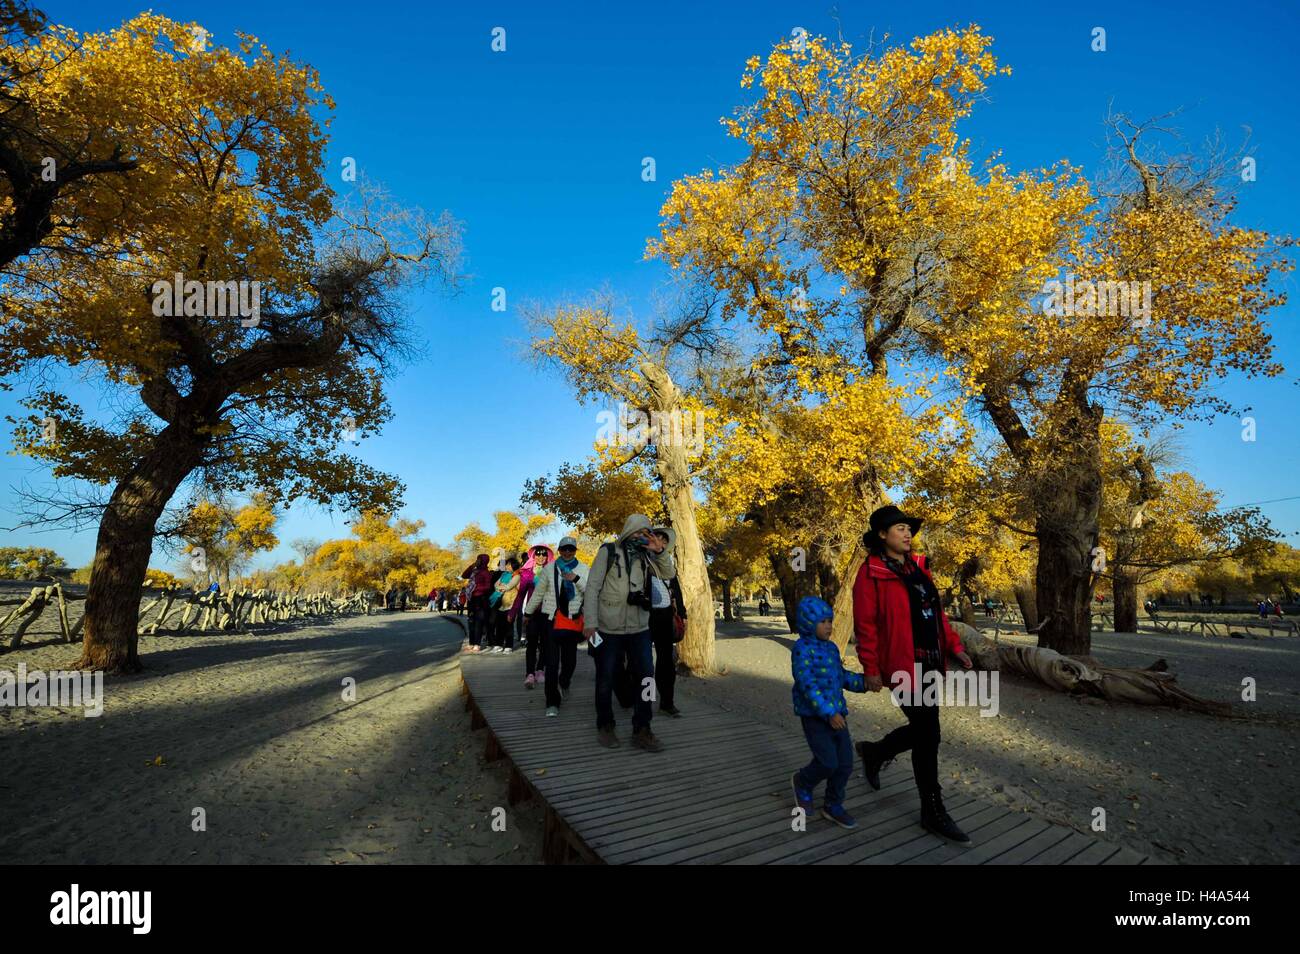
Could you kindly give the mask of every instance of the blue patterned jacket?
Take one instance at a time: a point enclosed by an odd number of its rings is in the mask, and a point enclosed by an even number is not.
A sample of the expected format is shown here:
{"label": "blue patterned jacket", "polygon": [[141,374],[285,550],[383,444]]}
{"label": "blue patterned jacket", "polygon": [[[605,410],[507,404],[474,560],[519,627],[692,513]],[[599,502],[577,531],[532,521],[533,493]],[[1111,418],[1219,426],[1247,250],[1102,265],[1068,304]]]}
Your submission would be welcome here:
{"label": "blue patterned jacket", "polygon": [[845,689],[855,692],[865,692],[864,676],[860,673],[844,670],[840,650],[832,640],[819,640],[815,635],[805,635],[801,633],[792,650],[792,671],[794,682],[792,693],[794,712],[800,716],[828,718],[836,714],[847,715],[847,704],[843,693]]}

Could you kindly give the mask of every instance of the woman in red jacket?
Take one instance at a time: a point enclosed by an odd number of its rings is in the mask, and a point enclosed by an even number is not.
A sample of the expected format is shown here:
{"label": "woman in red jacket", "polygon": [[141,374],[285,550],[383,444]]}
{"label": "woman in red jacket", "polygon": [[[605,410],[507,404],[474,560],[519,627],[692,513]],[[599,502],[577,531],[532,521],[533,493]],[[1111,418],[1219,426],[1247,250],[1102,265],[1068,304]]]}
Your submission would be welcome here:
{"label": "woman in red jacket", "polygon": [[945,655],[953,655],[967,670],[973,665],[943,612],[938,593],[922,555],[911,554],[911,539],[923,522],[891,505],[877,509],[870,517],[870,530],[862,538],[869,555],[857,574],[852,593],[857,654],[863,666],[867,691],[880,691],[886,683],[911,697],[913,703],[900,706],[908,721],[878,742],[858,742],[857,749],[863,760],[866,777],[873,789],[880,789],[879,773],[883,765],[909,748],[922,807],[921,823],[924,828],[963,845],[971,841],[949,816],[942,802],[937,762],[940,733],[940,705],[923,703],[919,695],[924,684],[914,676],[945,671]]}

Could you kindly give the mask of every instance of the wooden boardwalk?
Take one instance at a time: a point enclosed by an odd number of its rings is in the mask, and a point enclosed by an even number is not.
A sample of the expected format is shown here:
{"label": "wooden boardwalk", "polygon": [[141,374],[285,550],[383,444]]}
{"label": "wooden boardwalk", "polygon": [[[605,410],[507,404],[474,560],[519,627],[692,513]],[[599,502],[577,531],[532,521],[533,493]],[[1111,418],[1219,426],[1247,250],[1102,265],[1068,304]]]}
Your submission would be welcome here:
{"label": "wooden boardwalk", "polygon": [[545,718],[544,692],[524,690],[521,655],[461,656],[463,686],[474,729],[486,729],[486,757],[511,762],[510,803],[537,797],[545,804],[544,860],[548,862],[754,864],[1143,864],[1149,859],[1125,847],[954,791],[945,800],[951,816],[973,837],[973,847],[960,848],[924,831],[918,824],[918,802],[907,757],[883,770],[881,791],[872,791],[856,765],[845,805],[859,820],[859,829],[848,832],[813,814],[802,833],[792,829],[791,773],[810,759],[801,733],[783,731],[693,699],[683,719],[655,717],[653,728],[666,747],[661,754],[631,748],[631,712],[614,703],[621,748],[607,751],[596,743],[593,664],[583,648],[569,698],[557,718]]}

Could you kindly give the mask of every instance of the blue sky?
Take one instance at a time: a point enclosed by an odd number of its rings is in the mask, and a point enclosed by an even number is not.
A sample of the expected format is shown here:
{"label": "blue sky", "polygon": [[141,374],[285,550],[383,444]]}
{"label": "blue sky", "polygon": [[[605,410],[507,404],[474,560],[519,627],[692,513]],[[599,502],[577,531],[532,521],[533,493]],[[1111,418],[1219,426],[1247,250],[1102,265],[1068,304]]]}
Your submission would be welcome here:
{"label": "blue sky", "polygon": [[[1249,126],[1259,178],[1242,190],[1238,221],[1279,233],[1295,232],[1300,207],[1294,98],[1298,15],[1288,3],[1068,4],[981,3],[869,4],[830,4],[765,3],[616,5],[279,2],[210,4],[161,0],[152,10],[208,29],[217,43],[231,43],[238,29],[317,67],[336,104],[328,155],[336,189],[341,160],[348,157],[405,203],[451,212],[464,223],[470,282],[454,300],[425,294],[411,300],[413,320],[429,348],[390,383],[394,422],[355,451],[367,461],[406,480],[407,516],[426,520],[429,537],[445,542],[470,519],[490,524],[492,511],[515,506],[524,481],[589,454],[598,408],[578,406],[558,380],[523,361],[519,304],[581,296],[607,283],[637,309],[664,277],[662,266],[642,260],[646,240],[657,228],[659,208],[675,178],[740,157],[718,122],[744,99],[739,83],[744,61],[801,27],[859,42],[888,33],[893,41],[976,21],[996,40],[994,52],[1014,73],[997,79],[965,128],[977,157],[999,148],[1010,168],[1041,167],[1066,157],[1091,172],[1100,161],[1108,107],[1146,118],[1184,107],[1177,124],[1191,147],[1218,129],[1236,146]],[[1237,418],[1187,427],[1182,438],[1186,466],[1235,504],[1297,496],[1297,372],[1290,367],[1285,377],[1264,382],[1233,379],[1221,386],[1224,397],[1253,407],[1258,440],[1244,443]],[[44,4],[51,19],[84,31],[108,28],[144,9],[138,4],[100,0]],[[295,506],[277,529],[284,544],[270,559],[287,559],[290,539],[344,535],[344,516]],[[94,532],[0,533],[5,544],[52,546],[76,566],[90,561]],[[0,456],[0,525],[13,525],[13,486],[49,480],[29,459]],[[1279,359],[1291,365],[1300,343],[1294,302],[1270,316]],[[1286,533],[1300,532],[1300,500],[1267,504],[1264,512]],[[491,30],[505,27],[507,52],[491,52]],[[508,311],[490,310],[495,286],[506,288]],[[655,158],[657,182],[641,181],[641,160]],[[1091,51],[1092,29],[1106,29],[1107,52]],[[0,414],[15,412],[15,394],[0,395]],[[84,388],[73,391],[93,408],[96,395]]]}

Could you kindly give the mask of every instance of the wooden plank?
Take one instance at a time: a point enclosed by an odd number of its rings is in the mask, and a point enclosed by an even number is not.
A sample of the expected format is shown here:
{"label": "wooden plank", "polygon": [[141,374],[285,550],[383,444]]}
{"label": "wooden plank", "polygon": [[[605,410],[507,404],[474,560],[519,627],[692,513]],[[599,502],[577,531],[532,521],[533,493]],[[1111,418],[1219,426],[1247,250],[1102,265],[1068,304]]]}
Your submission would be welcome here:
{"label": "wooden plank", "polygon": [[646,753],[630,747],[630,711],[614,705],[622,746],[610,751],[598,745],[594,723],[594,670],[580,661],[559,719],[546,717],[543,690],[526,691],[516,666],[496,662],[496,657],[461,656],[463,682],[471,712],[489,726],[491,752],[511,760],[512,793],[540,797],[548,821],[547,860],[557,863],[579,860],[619,863],[1007,863],[1140,863],[1145,856],[960,793],[948,801],[949,812],[978,843],[968,850],[943,841],[920,827],[917,798],[907,766],[894,765],[884,773],[884,788],[877,793],[861,782],[857,765],[845,805],[859,819],[859,829],[844,831],[813,812],[804,832],[793,831],[789,776],[809,758],[803,739],[796,733],[697,702],[684,719],[656,718],[651,726],[666,746],[662,753]]}
{"label": "wooden plank", "polygon": [[1119,850],[1118,846],[1096,839],[1092,844],[1069,859],[1065,864],[1070,865],[1099,865]]}
{"label": "wooden plank", "polygon": [[1060,825],[1051,825],[1043,831],[993,859],[987,863],[999,865],[1023,865],[1033,858],[1077,833],[1070,829]]}
{"label": "wooden plank", "polygon": [[[858,829],[851,831],[840,828],[818,816],[809,819],[807,832],[797,832],[792,829],[789,803],[780,809],[760,817],[749,817],[738,819],[726,825],[723,831],[713,831],[706,844],[692,836],[657,845],[639,854],[635,859],[617,853],[610,860],[651,860],[655,863],[722,863],[737,857],[749,854],[769,845],[791,844],[796,850],[808,847],[805,837],[819,830],[832,856],[838,843],[850,844],[859,842],[865,832],[909,824],[906,817],[891,814],[873,820],[873,824],[860,823]],[[870,813],[873,796],[879,795],[864,786],[845,800],[845,806],[852,813],[863,817]]]}
{"label": "wooden plank", "polygon": [[[863,859],[853,862],[876,865],[890,865],[903,864],[915,856],[945,847],[946,843],[920,826],[918,808],[912,815],[914,837],[900,840],[887,850],[864,854]],[[987,826],[1004,817],[1008,812],[1001,806],[970,799],[962,805],[954,799],[947,806],[950,816],[973,838],[983,837],[983,833]]]}
{"label": "wooden plank", "polygon": [[990,838],[991,831],[982,832],[981,840],[965,847],[949,844],[943,845],[942,854],[950,855],[940,863],[954,865],[970,865],[987,864],[1009,850],[1015,848],[1039,834],[1054,827],[1048,822],[1025,813],[1012,813],[1016,821],[1004,831]]}
{"label": "wooden plank", "polygon": [[[793,819],[793,796],[789,788],[787,775],[785,790],[769,785],[748,785],[739,796],[720,792],[713,795],[711,802],[697,808],[695,803],[687,803],[685,813],[680,809],[665,816],[650,816],[623,823],[626,827],[615,835],[607,834],[609,823],[600,827],[604,830],[590,832],[602,846],[609,847],[645,837],[648,830],[660,841],[672,841],[682,836],[710,832],[719,833],[740,819],[756,819],[777,814],[789,826]],[[799,834],[802,839],[812,833],[819,835],[833,827],[815,813],[808,821],[808,832]],[[849,799],[845,804],[854,804],[865,799]]]}
{"label": "wooden plank", "polygon": [[794,838],[741,853],[725,863],[752,864],[783,863],[811,863],[825,859],[843,850],[843,846],[836,844],[841,832],[859,840],[873,838],[907,824],[914,808],[915,798],[911,779],[899,777],[876,793],[864,785],[862,790],[850,788],[846,805],[859,821],[859,828],[851,832],[846,832],[820,819],[814,824],[811,820],[807,831]]}
{"label": "wooden plank", "polygon": [[1103,865],[1135,865],[1140,864],[1145,860],[1146,856],[1131,849],[1124,846],[1120,846],[1118,851],[1113,855],[1102,862]]}
{"label": "wooden plank", "polygon": [[1073,831],[1066,839],[1031,859],[1026,863],[1035,865],[1052,864],[1063,864],[1075,855],[1096,842],[1096,837]]}

